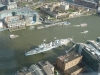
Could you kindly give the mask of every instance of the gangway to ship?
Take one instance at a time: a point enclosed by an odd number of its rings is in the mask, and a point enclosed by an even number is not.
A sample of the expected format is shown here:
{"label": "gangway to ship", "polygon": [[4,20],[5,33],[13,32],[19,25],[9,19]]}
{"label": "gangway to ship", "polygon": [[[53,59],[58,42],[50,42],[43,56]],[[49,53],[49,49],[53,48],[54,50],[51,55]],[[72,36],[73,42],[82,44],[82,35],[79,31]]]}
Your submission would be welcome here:
{"label": "gangway to ship", "polygon": [[71,40],[69,41],[72,42],[74,44],[76,44],[75,41]]}
{"label": "gangway to ship", "polygon": [[65,53],[69,53],[76,45],[75,43],[70,49],[65,51]]}
{"label": "gangway to ship", "polygon": [[72,42],[74,44],[70,49],[65,51],[65,53],[69,53],[76,45],[75,41],[71,40],[70,42]]}

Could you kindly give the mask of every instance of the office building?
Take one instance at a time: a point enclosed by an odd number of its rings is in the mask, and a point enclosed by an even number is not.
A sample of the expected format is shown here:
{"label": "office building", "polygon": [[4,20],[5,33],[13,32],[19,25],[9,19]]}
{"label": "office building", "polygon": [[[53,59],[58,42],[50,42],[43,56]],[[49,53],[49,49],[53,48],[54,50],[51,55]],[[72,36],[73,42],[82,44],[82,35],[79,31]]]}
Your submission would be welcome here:
{"label": "office building", "polygon": [[4,11],[0,11],[0,19],[4,19],[5,17],[12,16],[12,11],[8,10],[2,10]]}
{"label": "office building", "polygon": [[11,17],[6,17],[5,20],[5,22],[9,30],[9,31],[13,31],[18,30],[25,29],[26,25],[26,23],[22,16],[9,16]]}
{"label": "office building", "polygon": [[6,6],[0,3],[0,11],[4,11],[2,10],[6,9]]}
{"label": "office building", "polygon": [[[100,65],[99,65],[100,64],[100,51],[99,51],[100,44],[99,43],[95,43],[95,44],[94,43],[85,44],[85,43],[79,43],[79,44],[77,44],[77,52],[84,57],[82,59],[85,64],[87,64],[91,68],[91,70],[95,71],[95,72],[100,72]],[[96,48],[97,47],[96,45],[99,45],[99,47],[98,48]],[[94,45],[93,45],[94,44]]]}
{"label": "office building", "polygon": [[37,13],[35,13],[33,17],[33,21],[38,22],[39,22],[39,14]]}

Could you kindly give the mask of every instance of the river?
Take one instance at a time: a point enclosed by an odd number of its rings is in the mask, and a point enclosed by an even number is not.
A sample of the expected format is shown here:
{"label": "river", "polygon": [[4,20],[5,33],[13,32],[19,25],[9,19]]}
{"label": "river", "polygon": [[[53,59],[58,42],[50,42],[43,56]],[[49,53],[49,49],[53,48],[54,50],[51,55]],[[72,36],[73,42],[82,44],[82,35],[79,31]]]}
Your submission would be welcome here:
{"label": "river", "polygon": [[[13,32],[6,31],[0,32],[0,75],[14,75],[17,71],[18,70],[23,67],[26,66],[29,68],[30,65],[34,63],[36,63],[40,60],[45,59],[43,60],[48,60],[52,62],[53,62],[57,61],[55,60],[57,56],[61,55],[65,50],[69,49],[69,47],[70,45],[66,47],[63,47],[52,50],[45,52],[45,54],[39,54],[26,57],[24,55],[25,52],[36,47],[41,43],[43,42],[43,38],[44,39],[48,40],[46,41],[47,43],[54,40],[54,37],[57,37],[58,39],[65,38],[69,38],[73,37],[74,41],[77,42],[82,42],[86,43],[86,40],[96,40],[97,37],[100,36],[100,16],[96,15],[92,15],[92,16],[79,17],[71,19],[66,20],[72,23],[71,24],[70,26],[61,26],[55,27],[39,30],[33,29],[35,30],[30,30],[28,27],[24,30],[17,31]],[[82,23],[87,23],[87,27],[79,28],[81,27],[75,27],[72,25],[77,25]],[[19,37],[11,40],[9,37],[10,34],[14,34],[19,35]],[[79,33],[84,30],[88,30],[89,32],[86,34]],[[86,37],[86,39],[82,38],[85,37]]]}

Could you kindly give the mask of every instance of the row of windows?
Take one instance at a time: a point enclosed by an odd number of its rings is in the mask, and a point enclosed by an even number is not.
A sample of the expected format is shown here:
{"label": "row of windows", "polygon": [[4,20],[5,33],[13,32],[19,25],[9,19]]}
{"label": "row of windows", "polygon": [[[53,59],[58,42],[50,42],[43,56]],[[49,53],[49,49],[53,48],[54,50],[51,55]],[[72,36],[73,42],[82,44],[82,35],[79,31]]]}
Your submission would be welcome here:
{"label": "row of windows", "polygon": [[84,50],[82,50],[83,60],[89,67],[95,71],[98,71],[99,64],[98,66],[99,61],[94,58],[88,53]]}

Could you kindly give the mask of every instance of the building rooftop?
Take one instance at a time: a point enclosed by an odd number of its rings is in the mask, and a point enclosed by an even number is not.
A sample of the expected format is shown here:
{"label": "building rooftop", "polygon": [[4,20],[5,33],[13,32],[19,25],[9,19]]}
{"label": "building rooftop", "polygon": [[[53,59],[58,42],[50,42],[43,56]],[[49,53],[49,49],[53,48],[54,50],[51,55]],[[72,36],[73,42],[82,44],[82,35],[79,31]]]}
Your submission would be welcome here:
{"label": "building rooftop", "polygon": [[84,1],[92,3],[95,3],[98,4],[94,1],[96,0],[82,0]]}
{"label": "building rooftop", "polygon": [[15,11],[17,12],[28,11],[33,11],[31,9],[27,7],[22,7],[24,8],[20,8]]}
{"label": "building rooftop", "polygon": [[73,3],[73,0],[67,0],[65,1]]}
{"label": "building rooftop", "polygon": [[18,74],[14,74],[17,75],[25,75],[22,73],[16,73]]}
{"label": "building rooftop", "polygon": [[70,74],[80,69],[85,67],[86,66],[82,63],[80,63],[70,68],[65,72],[69,74]]}
{"label": "building rooftop", "polygon": [[23,24],[24,20],[22,17],[23,16],[10,16],[5,18],[5,22],[8,24],[14,24],[21,23],[22,22]]}
{"label": "building rooftop", "polygon": [[[0,11],[0,14],[4,13],[8,13],[17,12],[26,12],[26,11],[31,13],[32,16],[34,13],[38,13],[34,10],[31,10],[31,9],[27,7],[23,7],[23,8],[14,9],[10,10],[6,10]],[[30,14],[29,13],[29,15],[30,15]]]}
{"label": "building rooftop", "polygon": [[30,73],[30,72],[27,67],[25,67],[20,70],[25,74]]}
{"label": "building rooftop", "polygon": [[100,50],[100,43],[93,40],[88,40],[89,43],[97,49]]}
{"label": "building rooftop", "polygon": [[97,3],[95,2],[93,2],[89,0],[75,0],[74,3],[79,5],[83,5],[82,6],[91,8],[96,9],[97,5]]}
{"label": "building rooftop", "polygon": [[97,38],[100,39],[100,37]]}
{"label": "building rooftop", "polygon": [[32,73],[34,75],[44,75],[44,74],[41,70],[38,65],[33,65],[35,64],[31,65],[29,69]]}
{"label": "building rooftop", "polygon": [[[100,40],[100,37],[98,37],[96,38]],[[100,42],[100,41],[99,40],[99,42]]]}
{"label": "building rooftop", "polygon": [[48,61],[44,62],[45,61],[42,61],[38,62],[39,67],[41,67],[45,73],[47,75],[54,75],[54,71],[53,73],[52,68],[54,68],[53,65],[51,65]]}
{"label": "building rooftop", "polygon": [[61,2],[61,5],[68,5],[70,3],[65,2]]}
{"label": "building rooftop", "polygon": [[29,71],[27,67],[25,67],[21,69],[17,72],[18,73],[14,75],[32,75],[30,71]]}
{"label": "building rooftop", "polygon": [[64,55],[63,55],[57,58],[59,59],[63,62],[65,63],[77,58],[81,56],[81,55],[78,54],[78,53],[74,51],[68,54]]}
{"label": "building rooftop", "polygon": [[4,5],[0,3],[0,7],[4,7],[6,5]]}
{"label": "building rooftop", "polygon": [[90,44],[80,43],[80,44],[84,50],[85,50],[91,54],[92,56],[93,57],[97,59],[98,60],[100,60],[100,51],[96,49],[91,45]]}
{"label": "building rooftop", "polygon": [[12,13],[12,11],[10,10],[2,10],[4,11],[0,11],[0,14],[7,13]]}

